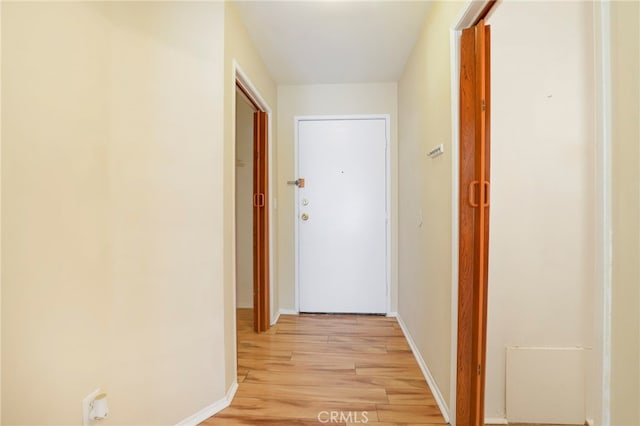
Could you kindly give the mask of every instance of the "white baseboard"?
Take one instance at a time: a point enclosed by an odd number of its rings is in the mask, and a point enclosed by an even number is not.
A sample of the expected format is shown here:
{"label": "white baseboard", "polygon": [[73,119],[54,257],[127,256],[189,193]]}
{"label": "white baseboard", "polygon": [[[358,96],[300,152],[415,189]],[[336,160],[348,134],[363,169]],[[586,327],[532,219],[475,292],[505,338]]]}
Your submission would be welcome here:
{"label": "white baseboard", "polygon": [[509,424],[507,419],[505,418],[499,418],[495,417],[497,418],[485,418],[485,425],[507,425]]}
{"label": "white baseboard", "polygon": [[395,316],[408,342],[424,376],[438,406],[443,416],[446,424],[450,422],[449,410],[444,398],[424,360],[415,343],[406,325],[398,313],[391,313],[387,316]]}
{"label": "white baseboard", "polygon": [[391,317],[398,318],[398,313],[396,312],[389,312],[385,315],[388,317]]}
{"label": "white baseboard", "polygon": [[195,426],[201,423],[210,417],[216,414],[226,408],[230,405],[238,388],[238,384],[235,380],[225,395],[225,397],[202,409],[196,413],[179,422],[176,426]]}
{"label": "white baseboard", "polygon": [[295,310],[291,309],[280,309],[278,313],[278,316],[283,315],[299,315],[299,312]]}
{"label": "white baseboard", "polygon": [[279,319],[280,315],[280,311],[279,310],[271,320],[271,326],[275,325]]}
{"label": "white baseboard", "polygon": [[594,423],[594,419],[588,418],[587,420],[586,418],[585,424],[588,426],[594,426],[595,422]]}

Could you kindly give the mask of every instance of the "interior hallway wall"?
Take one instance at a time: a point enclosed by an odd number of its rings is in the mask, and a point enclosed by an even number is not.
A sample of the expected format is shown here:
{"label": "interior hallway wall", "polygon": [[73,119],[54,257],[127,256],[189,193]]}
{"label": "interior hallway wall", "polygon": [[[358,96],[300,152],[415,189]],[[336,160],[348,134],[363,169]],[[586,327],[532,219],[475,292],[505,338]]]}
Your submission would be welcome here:
{"label": "interior hallway wall", "polygon": [[[235,233],[236,226],[235,207],[235,156],[236,108],[234,63],[238,65],[255,87],[270,110],[270,140],[273,150],[270,167],[273,172],[274,185],[270,189],[272,198],[276,201],[271,206],[270,212],[274,230],[273,235],[277,236],[278,218],[277,200],[279,187],[275,184],[275,172],[278,166],[278,159],[276,155],[277,127],[277,88],[266,67],[252,43],[251,39],[232,2],[225,1],[223,5],[224,9],[224,148],[223,177],[224,245],[223,249],[224,263],[224,323],[225,335],[224,346],[226,367],[225,372],[226,389],[229,390],[237,380],[236,337],[236,299],[235,295],[236,279],[236,256]],[[273,276],[278,277],[278,247],[275,243],[270,254],[273,260]],[[278,291],[279,283],[277,279],[272,283],[273,293],[274,311],[279,310]],[[274,319],[275,312],[271,313]]]}
{"label": "interior hallway wall", "polygon": [[119,2],[3,2],[2,7],[2,402],[2,425],[79,424],[82,398],[98,387],[109,394],[110,416],[102,424],[174,424],[225,397],[222,236],[223,232],[223,3]]}
{"label": "interior hallway wall", "polygon": [[[486,400],[486,417],[499,419],[507,416],[505,400],[515,396],[506,393],[507,365],[505,348],[509,346],[570,349],[590,347],[595,343],[591,320],[594,308],[595,242],[594,83],[593,4],[584,2],[528,2],[502,1],[493,8],[487,20],[491,28],[491,134],[491,190]],[[526,382],[534,384],[527,389],[530,407],[541,407],[545,395],[533,390],[546,386],[553,390],[560,383],[569,388],[574,385],[566,370],[561,372],[549,383],[535,373],[537,368],[529,364]],[[584,387],[578,379],[578,404],[584,405]],[[538,355],[552,358],[560,353],[541,350]],[[543,408],[538,408],[536,416],[548,415]],[[571,410],[566,399],[562,410]],[[523,419],[534,423],[538,419]]]}
{"label": "interior hallway wall", "polygon": [[295,219],[295,186],[287,185],[286,181],[296,179],[294,154],[295,150],[294,117],[306,115],[343,115],[390,114],[390,142],[391,168],[390,172],[391,188],[390,200],[391,206],[391,310],[396,311],[397,245],[396,241],[397,213],[397,145],[396,141],[397,127],[397,83],[374,83],[370,84],[357,84],[278,86],[278,122],[279,136],[277,144],[278,168],[276,183],[279,195],[279,231],[277,236],[279,259],[278,275],[280,308],[291,311],[295,309]]}
{"label": "interior hallway wall", "polygon": [[236,308],[253,308],[253,302],[253,119],[254,109],[241,93],[236,91],[236,232],[236,269],[237,273],[236,280]]}
{"label": "interior hallway wall", "polygon": [[611,13],[612,103],[612,174],[613,268],[612,306],[611,425],[640,425],[640,120],[640,2],[610,2]]}
{"label": "interior hallway wall", "polygon": [[[398,86],[399,181],[398,310],[434,379],[445,404],[450,408],[451,332],[451,234],[452,230],[451,187],[452,160],[451,153],[450,27],[464,6],[457,2],[436,2],[427,16],[421,35],[406,65]],[[443,144],[445,154],[430,160],[426,154],[438,144]]]}
{"label": "interior hallway wall", "polygon": [[[1,239],[2,231],[2,166],[1,168],[2,160],[2,119],[1,121],[2,113],[2,84],[1,49],[0,51],[0,424],[2,424],[2,349],[2,276],[2,237]],[[2,45],[2,2],[0,2],[0,50]]]}

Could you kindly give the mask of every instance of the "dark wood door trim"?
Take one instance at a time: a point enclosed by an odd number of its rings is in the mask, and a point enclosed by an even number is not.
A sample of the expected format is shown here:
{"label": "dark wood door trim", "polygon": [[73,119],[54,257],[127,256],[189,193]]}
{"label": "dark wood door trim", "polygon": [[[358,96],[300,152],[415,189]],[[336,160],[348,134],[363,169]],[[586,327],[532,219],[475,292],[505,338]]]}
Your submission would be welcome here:
{"label": "dark wood door trim", "polygon": [[461,40],[460,92],[460,164],[459,211],[458,318],[456,409],[456,424],[467,426],[471,425],[472,353],[472,342],[473,324],[471,308],[473,304],[473,286],[475,250],[474,240],[475,212],[471,205],[478,202],[472,199],[477,183],[475,169],[475,128],[476,124],[474,107],[475,93],[475,54],[474,31],[470,29],[462,31]]}
{"label": "dark wood door trim", "polygon": [[487,293],[489,216],[489,117],[489,29],[482,19],[477,25],[462,32],[461,42],[460,91],[460,147],[459,246],[458,322],[457,351],[456,416],[456,425],[477,426],[484,424],[484,411]]}
{"label": "dark wood door trim", "polygon": [[269,208],[269,150],[268,129],[269,123],[268,114],[260,105],[250,90],[240,80],[236,78],[236,87],[254,108],[253,127],[253,251],[253,307],[254,331],[259,332],[267,331],[270,327],[270,280],[269,225],[270,221]]}
{"label": "dark wood door trim", "polygon": [[251,104],[254,108],[257,111],[261,111],[263,110],[259,105],[252,95],[249,89],[248,89],[238,80],[236,80],[236,86],[242,93]]}
{"label": "dark wood door trim", "polygon": [[269,329],[270,325],[269,264],[269,213],[268,168],[268,114],[263,111],[255,111],[254,116],[254,192],[253,206],[254,286],[254,328],[256,332],[263,332]]}

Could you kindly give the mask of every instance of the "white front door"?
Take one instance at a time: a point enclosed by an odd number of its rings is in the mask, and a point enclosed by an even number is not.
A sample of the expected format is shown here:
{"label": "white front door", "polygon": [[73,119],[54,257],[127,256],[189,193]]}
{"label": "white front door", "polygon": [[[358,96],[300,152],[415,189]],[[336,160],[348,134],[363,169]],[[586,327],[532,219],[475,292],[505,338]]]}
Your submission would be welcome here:
{"label": "white front door", "polygon": [[298,176],[304,179],[304,187],[298,189],[298,271],[300,312],[361,313],[387,313],[387,176],[386,168],[387,122],[384,118],[366,119],[302,119],[298,121]]}

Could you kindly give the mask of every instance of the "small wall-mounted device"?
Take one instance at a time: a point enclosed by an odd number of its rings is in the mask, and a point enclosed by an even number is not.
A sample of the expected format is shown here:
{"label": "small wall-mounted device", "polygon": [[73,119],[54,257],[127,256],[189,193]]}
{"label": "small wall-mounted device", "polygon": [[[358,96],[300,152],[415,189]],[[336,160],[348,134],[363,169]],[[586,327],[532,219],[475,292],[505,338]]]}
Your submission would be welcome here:
{"label": "small wall-mounted device", "polygon": [[108,416],[109,412],[107,402],[107,394],[100,391],[100,389],[97,389],[82,400],[83,418],[83,426],[91,426],[96,421],[102,420]]}
{"label": "small wall-mounted device", "polygon": [[101,420],[107,417],[109,412],[106,398],[108,394],[104,393],[98,394],[90,405],[91,408],[89,416],[90,420],[94,421],[97,420]]}
{"label": "small wall-mounted device", "polygon": [[429,158],[433,158],[432,159],[441,155],[444,153],[444,148],[443,144],[441,144],[439,145],[433,149],[427,154]]}

